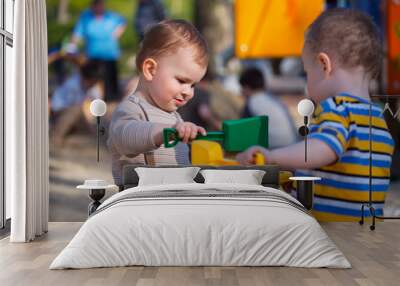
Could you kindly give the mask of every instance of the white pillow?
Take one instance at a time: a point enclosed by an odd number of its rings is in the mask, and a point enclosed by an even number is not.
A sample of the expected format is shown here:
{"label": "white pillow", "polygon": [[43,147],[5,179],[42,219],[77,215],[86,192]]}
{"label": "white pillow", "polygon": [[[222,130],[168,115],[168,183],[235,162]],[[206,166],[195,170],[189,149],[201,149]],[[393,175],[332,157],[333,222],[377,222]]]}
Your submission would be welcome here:
{"label": "white pillow", "polygon": [[204,178],[206,183],[229,183],[244,184],[257,185],[261,185],[263,177],[266,172],[262,170],[219,170],[208,169],[200,171],[200,172]]}
{"label": "white pillow", "polygon": [[179,168],[181,167],[173,168],[154,168],[138,167],[134,169],[138,175],[139,179],[138,185],[140,186],[153,185],[174,184],[195,183],[194,179],[201,168],[197,167],[185,167]]}

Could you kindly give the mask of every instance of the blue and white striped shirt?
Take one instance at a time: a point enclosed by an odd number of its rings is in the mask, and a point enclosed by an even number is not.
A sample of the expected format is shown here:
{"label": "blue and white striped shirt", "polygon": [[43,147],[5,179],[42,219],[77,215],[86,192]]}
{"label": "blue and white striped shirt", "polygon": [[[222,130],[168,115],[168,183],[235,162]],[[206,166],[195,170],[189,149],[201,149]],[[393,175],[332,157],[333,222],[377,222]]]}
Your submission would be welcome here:
{"label": "blue and white striped shirt", "polygon": [[[315,181],[315,192],[313,213],[318,220],[325,221],[352,221],[359,220],[361,213],[361,206],[363,202],[368,202],[370,181],[369,177],[370,153],[369,142],[370,126],[369,122],[370,102],[365,99],[346,94],[341,94],[322,101],[317,107],[312,121],[310,125],[310,133],[309,138],[320,140],[328,145],[336,153],[338,160],[333,164],[313,170],[298,170],[295,175],[302,176],[315,176],[322,177],[321,181]],[[372,104],[372,113],[371,135],[372,141],[372,199],[377,215],[382,215],[384,202],[390,181],[390,168],[394,146],[394,142],[389,132],[380,107]],[[366,207],[365,216],[370,215]]]}

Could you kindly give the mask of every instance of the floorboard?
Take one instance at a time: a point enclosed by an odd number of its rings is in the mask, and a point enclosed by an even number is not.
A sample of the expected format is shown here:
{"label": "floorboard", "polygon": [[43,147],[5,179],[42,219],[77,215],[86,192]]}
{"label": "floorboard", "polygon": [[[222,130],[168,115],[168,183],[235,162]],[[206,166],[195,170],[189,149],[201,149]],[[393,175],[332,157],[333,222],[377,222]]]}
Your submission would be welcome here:
{"label": "floorboard", "polygon": [[400,222],[395,221],[378,222],[376,231],[370,231],[368,225],[360,226],[355,223],[327,223],[321,224],[330,237],[343,252],[352,264],[353,269],[315,269],[280,267],[133,267],[108,268],[77,270],[56,270],[50,271],[48,267],[52,261],[68,243],[83,223],[50,223],[48,233],[31,243],[9,243],[9,238],[0,239],[0,285],[4,286],[29,285],[97,285],[175,286],[184,285],[208,286],[212,285],[243,286],[282,285],[372,285],[383,286],[399,285],[398,278],[400,271]]}

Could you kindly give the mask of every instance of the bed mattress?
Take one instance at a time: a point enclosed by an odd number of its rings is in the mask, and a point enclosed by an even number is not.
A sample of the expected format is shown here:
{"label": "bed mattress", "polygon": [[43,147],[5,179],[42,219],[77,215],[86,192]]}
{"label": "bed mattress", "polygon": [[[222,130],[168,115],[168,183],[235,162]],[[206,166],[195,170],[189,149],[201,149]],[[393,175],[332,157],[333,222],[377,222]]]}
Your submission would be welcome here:
{"label": "bed mattress", "polygon": [[109,267],[136,265],[153,266],[277,266],[351,268],[350,264],[343,254],[330,239],[318,223],[296,199],[277,189],[254,185],[222,184],[194,184],[140,186],[126,190],[107,199],[84,224],[72,240],[50,265],[50,269]]}

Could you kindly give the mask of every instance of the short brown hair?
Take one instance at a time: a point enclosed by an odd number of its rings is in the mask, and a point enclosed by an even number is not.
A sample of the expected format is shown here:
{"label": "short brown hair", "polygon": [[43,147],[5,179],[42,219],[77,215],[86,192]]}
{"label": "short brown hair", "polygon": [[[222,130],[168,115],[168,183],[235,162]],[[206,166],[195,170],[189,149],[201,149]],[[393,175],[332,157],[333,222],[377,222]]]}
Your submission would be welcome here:
{"label": "short brown hair", "polygon": [[372,78],[378,77],[382,64],[382,48],[380,35],[377,27],[369,16],[361,12],[350,9],[339,9],[329,9],[322,13],[309,27],[305,36],[305,45],[314,53],[325,52],[337,60],[339,64],[344,67],[350,68],[362,66],[367,74]]}
{"label": "short brown hair", "polygon": [[136,68],[141,72],[143,63],[146,58],[153,57],[158,57],[162,55],[171,54],[177,51],[181,47],[193,46],[195,49],[195,61],[202,66],[207,66],[208,62],[208,49],[206,41],[197,29],[190,23],[184,20],[166,20],[152,26],[145,32],[144,37],[140,45],[139,51],[136,58]]}

